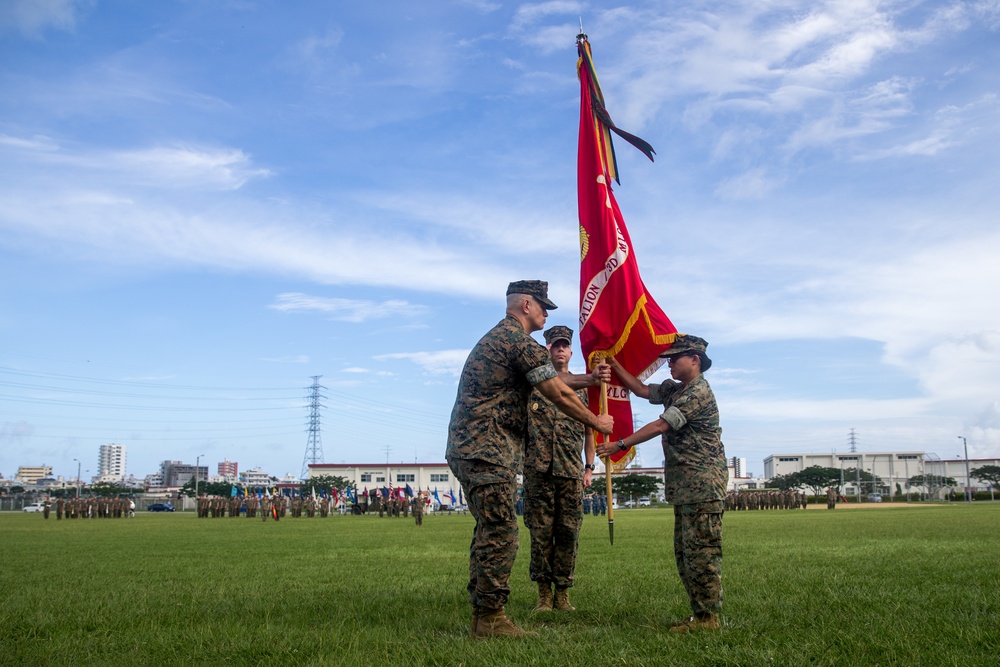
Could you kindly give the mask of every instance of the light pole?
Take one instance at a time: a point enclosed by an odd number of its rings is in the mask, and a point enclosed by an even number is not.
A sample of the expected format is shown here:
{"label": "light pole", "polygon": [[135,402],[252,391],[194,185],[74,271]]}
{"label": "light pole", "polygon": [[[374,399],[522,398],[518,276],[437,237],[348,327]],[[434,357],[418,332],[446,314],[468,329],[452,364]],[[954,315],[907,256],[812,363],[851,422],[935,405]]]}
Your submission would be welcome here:
{"label": "light pole", "polygon": [[966,480],[965,494],[967,502],[971,502],[970,474],[967,441],[964,436],[957,436],[958,438],[963,440],[964,449]]}
{"label": "light pole", "polygon": [[78,463],[77,486],[77,493],[76,495],[78,499],[81,493],[80,484],[81,466],[81,462],[77,458],[72,459]]}
{"label": "light pole", "polygon": [[194,477],[195,483],[194,490],[196,501],[198,497],[198,481],[199,483],[198,476],[199,472],[200,458],[204,455],[198,455],[196,458],[196,464]]}

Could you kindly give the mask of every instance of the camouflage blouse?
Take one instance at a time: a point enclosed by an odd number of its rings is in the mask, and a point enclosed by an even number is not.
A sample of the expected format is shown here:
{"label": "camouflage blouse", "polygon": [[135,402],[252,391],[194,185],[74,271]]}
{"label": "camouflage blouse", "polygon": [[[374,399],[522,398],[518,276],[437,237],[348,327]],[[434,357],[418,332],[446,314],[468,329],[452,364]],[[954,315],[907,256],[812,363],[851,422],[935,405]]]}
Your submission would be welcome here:
{"label": "camouflage blouse", "polygon": [[663,436],[665,500],[675,505],[698,503],[724,499],[728,480],[727,464],[721,434],[719,414],[714,394],[704,376],[700,375],[686,387],[673,380],[667,380],[658,385],[650,385],[649,403],[664,405],[664,412],[660,415],[671,427]]}
{"label": "camouflage blouse", "polygon": [[[528,438],[525,455],[525,472],[534,471],[538,473],[549,472],[552,476],[575,479],[582,479],[584,470],[582,452],[585,444],[586,426],[563,413],[537,390],[532,390],[528,406],[529,414]],[[586,406],[588,403],[587,390],[577,390],[577,395]]]}
{"label": "camouflage blouse", "polygon": [[516,319],[508,316],[487,333],[475,346],[467,359],[460,378],[456,401],[450,418],[446,458],[480,460],[516,471],[520,470],[527,425],[527,402],[532,386],[557,375],[546,348],[533,339]]}

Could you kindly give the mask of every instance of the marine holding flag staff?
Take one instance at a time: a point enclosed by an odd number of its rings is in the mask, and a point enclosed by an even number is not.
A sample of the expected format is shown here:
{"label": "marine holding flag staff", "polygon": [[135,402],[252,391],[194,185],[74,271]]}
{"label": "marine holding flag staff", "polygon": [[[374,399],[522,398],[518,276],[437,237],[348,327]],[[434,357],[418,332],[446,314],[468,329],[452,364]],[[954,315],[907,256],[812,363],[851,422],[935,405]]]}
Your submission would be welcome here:
{"label": "marine holding flag staff", "polygon": [[[537,389],[532,391],[529,403],[529,423],[524,465],[524,517],[531,534],[530,578],[538,585],[538,600],[535,611],[574,611],[569,599],[569,588],[573,586],[579,534],[583,518],[583,489],[591,486],[595,455],[594,435],[591,429],[561,413]],[[572,355],[573,332],[569,327],[558,325],[547,329],[543,335],[556,371],[566,371]],[[584,404],[588,402],[587,392],[579,389],[578,394]],[[586,463],[581,457],[582,449]]]}
{"label": "marine holding flag staff", "polygon": [[546,281],[529,280],[510,283],[507,290],[506,317],[482,337],[470,353],[461,374],[455,405],[450,420],[446,456],[449,466],[461,484],[476,524],[471,545],[468,589],[473,610],[471,632],[477,638],[500,636],[520,637],[528,634],[508,619],[504,611],[510,592],[509,581],[518,546],[518,527],[515,506],[517,479],[527,433],[528,397],[533,386],[563,413],[601,433],[610,434],[614,426],[612,417],[594,415],[581,401],[574,390],[610,380],[610,366],[603,364],[584,376],[554,370],[547,350],[529,335],[544,328],[548,312],[557,306],[548,299]]}
{"label": "marine holding flag staff", "polygon": [[670,624],[673,632],[685,632],[697,629],[718,629],[722,597],[721,575],[722,553],[722,519],[728,475],[717,406],[714,394],[702,373],[711,367],[711,359],[706,355],[707,342],[696,336],[677,334],[674,343],[660,355],[667,358],[673,380],[647,386],[629,373],[615,360],[609,360],[613,370],[631,393],[665,407],[659,419],[647,424],[626,438],[597,445],[597,455],[608,456],[661,435],[664,455],[665,500],[674,506],[674,526],[673,545],[677,569],[690,601],[692,617]]}

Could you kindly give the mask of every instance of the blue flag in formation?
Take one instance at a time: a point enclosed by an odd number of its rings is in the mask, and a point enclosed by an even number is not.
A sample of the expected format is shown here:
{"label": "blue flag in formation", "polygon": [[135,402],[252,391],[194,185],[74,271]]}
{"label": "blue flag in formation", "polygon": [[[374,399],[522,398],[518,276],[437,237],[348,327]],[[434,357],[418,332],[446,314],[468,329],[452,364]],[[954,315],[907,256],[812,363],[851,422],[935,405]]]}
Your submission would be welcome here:
{"label": "blue flag in formation", "polygon": [[414,492],[411,486],[407,483],[405,487],[405,493],[406,497],[412,498],[414,496]]}

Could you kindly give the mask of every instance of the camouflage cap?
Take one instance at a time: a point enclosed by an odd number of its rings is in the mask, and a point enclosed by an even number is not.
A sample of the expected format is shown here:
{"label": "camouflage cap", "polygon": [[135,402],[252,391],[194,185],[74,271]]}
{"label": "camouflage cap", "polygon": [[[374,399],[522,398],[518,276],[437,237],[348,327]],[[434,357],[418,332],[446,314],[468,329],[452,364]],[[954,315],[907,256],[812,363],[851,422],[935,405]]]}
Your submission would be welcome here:
{"label": "camouflage cap", "polygon": [[565,340],[567,343],[572,344],[573,334],[573,330],[566,326],[560,325],[556,325],[545,331],[543,334],[546,344],[550,345],[559,340]]}
{"label": "camouflage cap", "polygon": [[553,310],[558,307],[549,299],[547,294],[548,282],[539,280],[523,280],[509,283],[506,295],[514,294],[524,294],[532,296],[541,303],[546,310]]}
{"label": "camouflage cap", "polygon": [[680,355],[693,353],[698,355],[701,359],[702,365],[702,371],[706,371],[711,367],[712,363],[711,359],[707,356],[706,351],[708,344],[704,339],[696,336],[684,334],[677,334],[674,341],[670,347],[659,355],[661,357],[672,357],[676,355]]}

